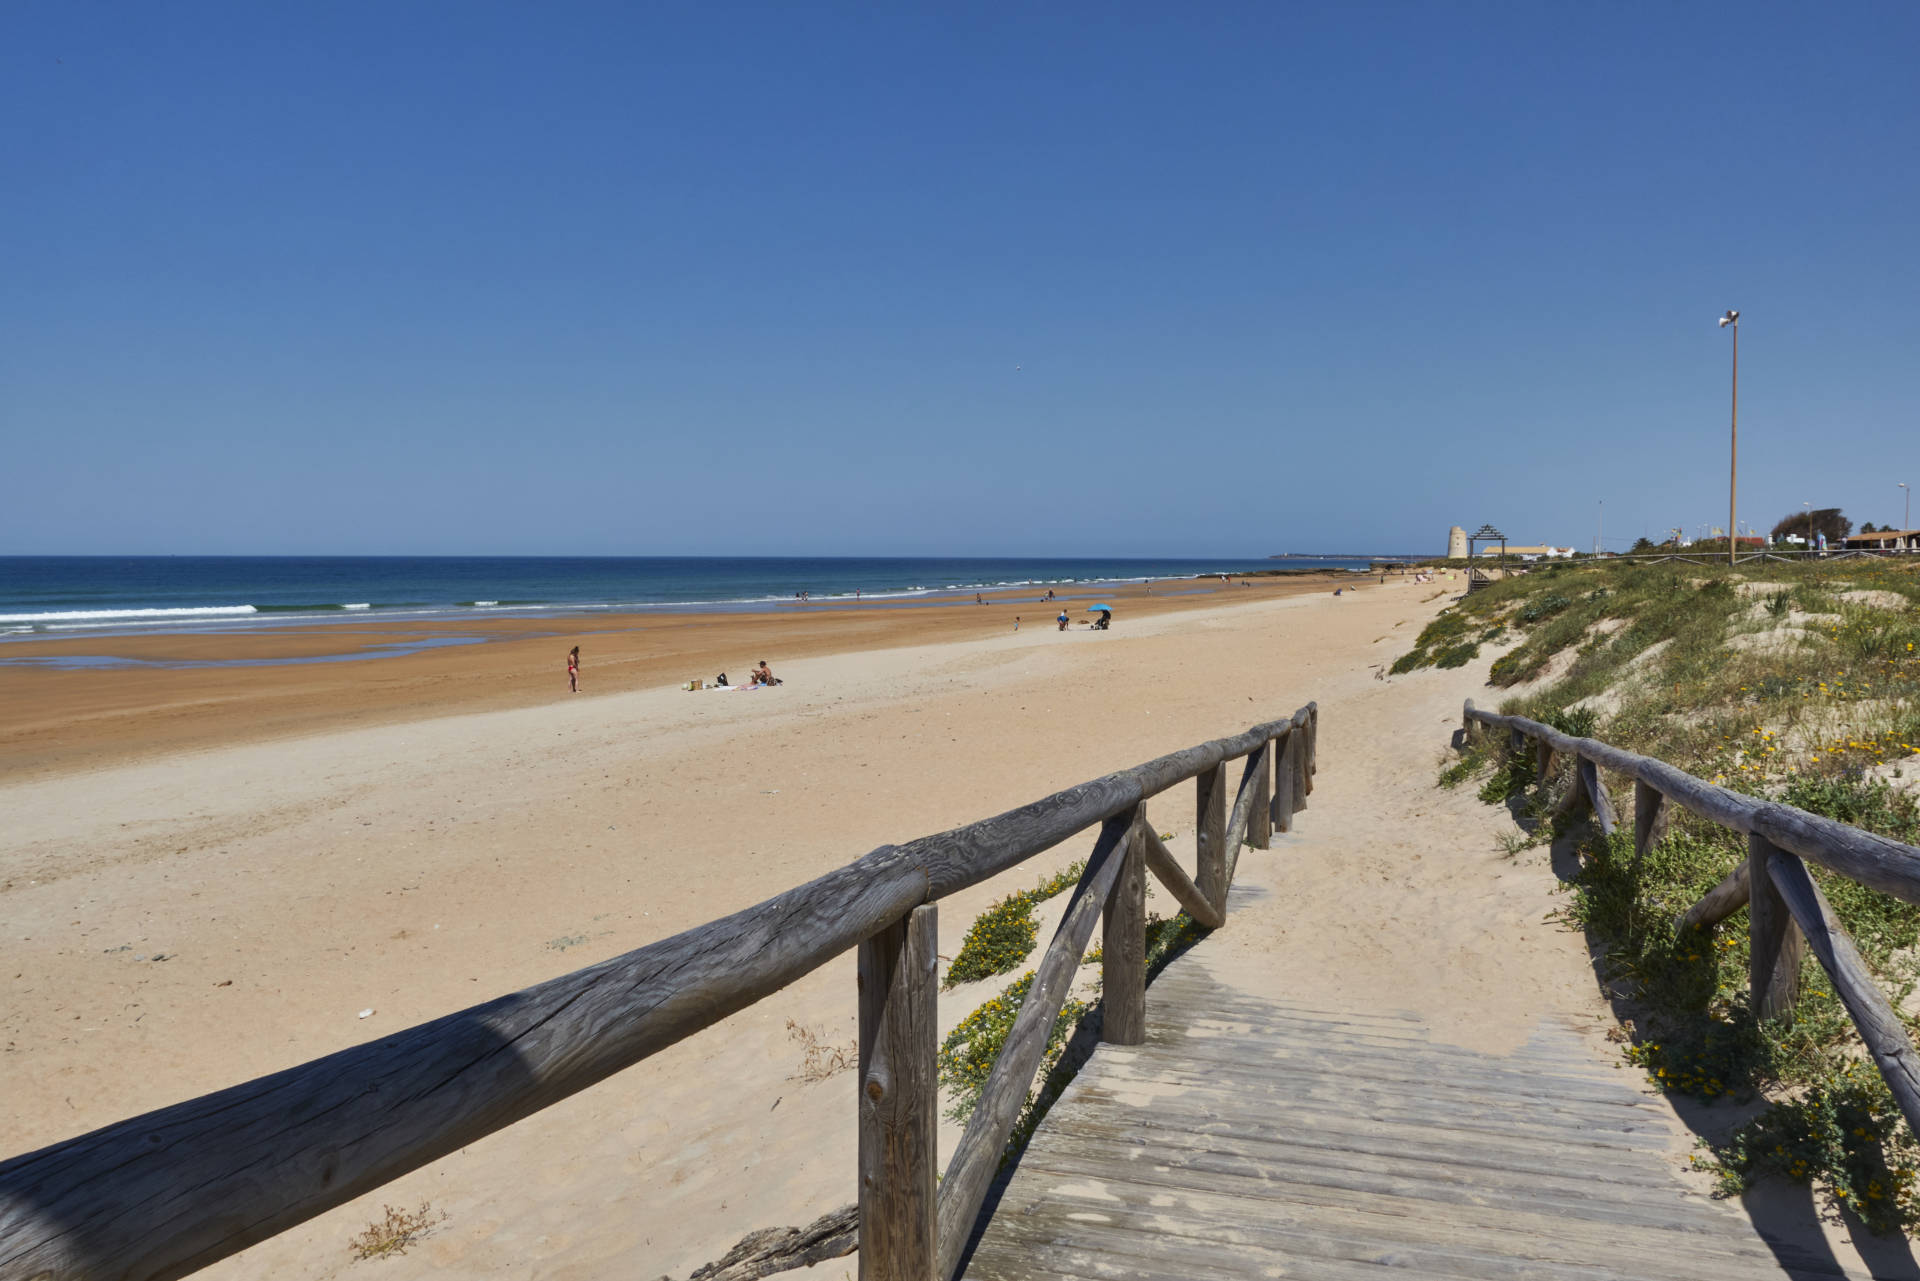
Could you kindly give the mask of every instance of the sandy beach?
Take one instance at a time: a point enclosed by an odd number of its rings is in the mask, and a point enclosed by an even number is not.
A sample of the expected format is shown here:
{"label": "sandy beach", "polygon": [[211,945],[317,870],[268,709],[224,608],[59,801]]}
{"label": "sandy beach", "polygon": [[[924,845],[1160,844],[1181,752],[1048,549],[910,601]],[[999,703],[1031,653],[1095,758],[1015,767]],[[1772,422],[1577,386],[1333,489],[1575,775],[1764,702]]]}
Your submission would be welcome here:
{"label": "sandy beach", "polygon": [[[1431,785],[1461,703],[1485,679],[1481,667],[1380,678],[1445,594],[1393,579],[1340,596],[1300,583],[1130,604],[1112,633],[1012,623],[1010,608],[927,611],[861,626],[783,618],[777,690],[694,694],[664,683],[759,656],[746,620],[689,620],[685,649],[618,662],[615,638],[594,641],[582,697],[480,696],[518,664],[559,686],[556,637],[524,638],[404,659],[265,670],[286,714],[234,728],[241,689],[192,697],[195,671],[104,674],[158,678],[152,705],[108,705],[40,758],[17,721],[7,731],[10,759],[31,761],[1,786],[0,896],[11,965],[0,1047],[0,1116],[15,1152],[342,1048],[662,938],[771,895],[883,844],[974,820],[1102,773],[1290,711],[1312,698],[1322,706],[1321,787],[1295,838],[1242,861],[1244,884],[1267,892],[1209,944],[1219,966],[1283,967],[1300,991],[1361,1008],[1418,1008],[1444,1037],[1499,1053],[1547,1014],[1599,1029],[1603,1015],[1580,942],[1539,922],[1553,904],[1551,870],[1504,861],[1495,846],[1503,813]],[[832,1045],[852,1040],[854,963],[849,955],[757,1006],[583,1094],[216,1267],[207,1276],[324,1278],[350,1274],[349,1240],[387,1205],[433,1204],[446,1221],[381,1276],[679,1277],[757,1227],[802,1223],[853,1198],[852,1075],[807,1083],[790,1022]],[[949,957],[982,906],[1085,853],[1081,841],[941,903],[941,952]],[[1150,808],[1178,854],[1191,859],[1192,797],[1183,791]],[[127,725],[145,727],[139,753],[102,746]],[[942,999],[943,1028],[978,1002],[961,991]],[[442,695],[457,713],[403,716]]]}
{"label": "sandy beach", "polygon": [[[1231,580],[1185,579],[1076,588],[1061,602],[1041,601],[1038,589],[986,592],[980,607],[967,595],[929,600],[791,605],[758,612],[563,612],[544,616],[350,622],[228,630],[94,633],[9,641],[0,652],[0,780],[49,776],[71,768],[340,728],[394,723],[461,712],[545,705],[565,691],[564,654],[574,644],[583,647],[583,692],[595,696],[730,675],[736,683],[762,657],[780,668],[788,660],[985,637],[1045,626],[1064,608],[1076,633],[1087,628],[1086,605],[1098,599],[1115,604],[1124,628],[1134,620],[1234,600],[1323,593],[1366,576],[1306,572]],[[32,660],[72,662],[128,661],[159,666],[56,669],[31,665]]]}

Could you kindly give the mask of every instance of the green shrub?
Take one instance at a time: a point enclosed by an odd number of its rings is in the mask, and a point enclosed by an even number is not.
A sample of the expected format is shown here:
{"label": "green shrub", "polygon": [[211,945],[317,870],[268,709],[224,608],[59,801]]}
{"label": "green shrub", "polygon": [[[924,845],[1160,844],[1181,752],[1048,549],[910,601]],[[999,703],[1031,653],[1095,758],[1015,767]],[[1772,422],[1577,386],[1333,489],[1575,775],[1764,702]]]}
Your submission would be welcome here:
{"label": "green shrub", "polygon": [[[1033,983],[1034,973],[1030,971],[1001,993],[972,1012],[944,1039],[936,1059],[940,1083],[953,1092],[948,1117],[964,1122],[972,1111]],[[1069,996],[1048,1037],[1047,1053],[1038,1076],[1046,1079],[1065,1042],[1089,1006],[1085,1001]]]}
{"label": "green shrub", "polygon": [[943,981],[944,989],[1015,970],[1032,953],[1037,941],[1037,923],[1031,918],[1034,907],[1077,883],[1085,868],[1084,859],[1044,880],[1033,890],[1013,893],[993,904],[972,923]]}

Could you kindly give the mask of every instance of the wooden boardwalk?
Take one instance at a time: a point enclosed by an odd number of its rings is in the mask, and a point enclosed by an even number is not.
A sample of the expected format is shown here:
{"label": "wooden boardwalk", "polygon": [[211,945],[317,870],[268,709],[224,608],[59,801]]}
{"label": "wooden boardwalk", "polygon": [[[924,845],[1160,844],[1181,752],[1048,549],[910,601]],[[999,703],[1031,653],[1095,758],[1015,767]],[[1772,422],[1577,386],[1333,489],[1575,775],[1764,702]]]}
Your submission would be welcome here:
{"label": "wooden boardwalk", "polygon": [[1209,976],[1197,952],[1175,961],[1149,989],[1148,1043],[1137,1047],[1101,1046],[1043,1122],[1001,1197],[964,1273],[975,1281],[1023,1281],[1045,1277],[1195,1281],[1201,1278],[1379,1278],[1389,1269],[1426,1277],[1600,1281],[1843,1276],[1830,1260],[1800,1257],[1788,1246],[1766,1244],[1741,1208],[1690,1190],[1675,1169],[1672,1111],[1570,1030],[1544,1023],[1521,1051],[1502,1058],[1434,1042],[1415,1019],[1291,1008],[1228,987]]}

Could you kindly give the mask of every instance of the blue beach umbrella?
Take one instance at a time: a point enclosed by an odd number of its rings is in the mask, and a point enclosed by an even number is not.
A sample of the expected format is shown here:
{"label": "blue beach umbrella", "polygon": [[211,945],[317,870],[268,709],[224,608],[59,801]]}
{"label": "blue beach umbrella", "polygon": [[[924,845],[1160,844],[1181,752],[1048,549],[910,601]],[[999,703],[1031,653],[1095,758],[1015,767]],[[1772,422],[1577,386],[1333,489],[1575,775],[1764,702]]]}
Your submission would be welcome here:
{"label": "blue beach umbrella", "polygon": [[1113,612],[1112,607],[1105,603],[1097,603],[1087,607],[1087,612]]}

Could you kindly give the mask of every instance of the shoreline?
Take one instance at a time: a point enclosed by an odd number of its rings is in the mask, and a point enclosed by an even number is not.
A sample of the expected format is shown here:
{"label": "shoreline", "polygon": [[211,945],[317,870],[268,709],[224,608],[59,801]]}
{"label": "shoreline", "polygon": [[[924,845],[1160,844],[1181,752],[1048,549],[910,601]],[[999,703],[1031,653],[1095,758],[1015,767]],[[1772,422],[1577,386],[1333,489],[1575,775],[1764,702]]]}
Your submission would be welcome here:
{"label": "shoreline", "polygon": [[[563,656],[576,643],[583,649],[581,697],[672,686],[744,670],[763,657],[779,672],[784,661],[856,654],[1010,632],[1016,615],[1022,628],[1054,629],[1055,614],[1065,608],[1074,633],[1085,631],[1085,605],[1064,596],[1048,603],[1029,587],[981,593],[982,607],[951,599],[795,602],[763,611],[556,612],[550,616],[398,620],[366,614],[325,622],[14,639],[0,647],[0,699],[12,712],[0,733],[0,781],[32,781],[168,753],[270,741],[340,728],[409,722],[465,712],[532,706],[567,697]],[[1111,598],[1116,607],[1115,637],[1133,620],[1233,603],[1304,595],[1358,582],[1347,569],[1254,573],[1228,582],[1189,578],[1152,580],[1075,593],[1087,600]]]}

